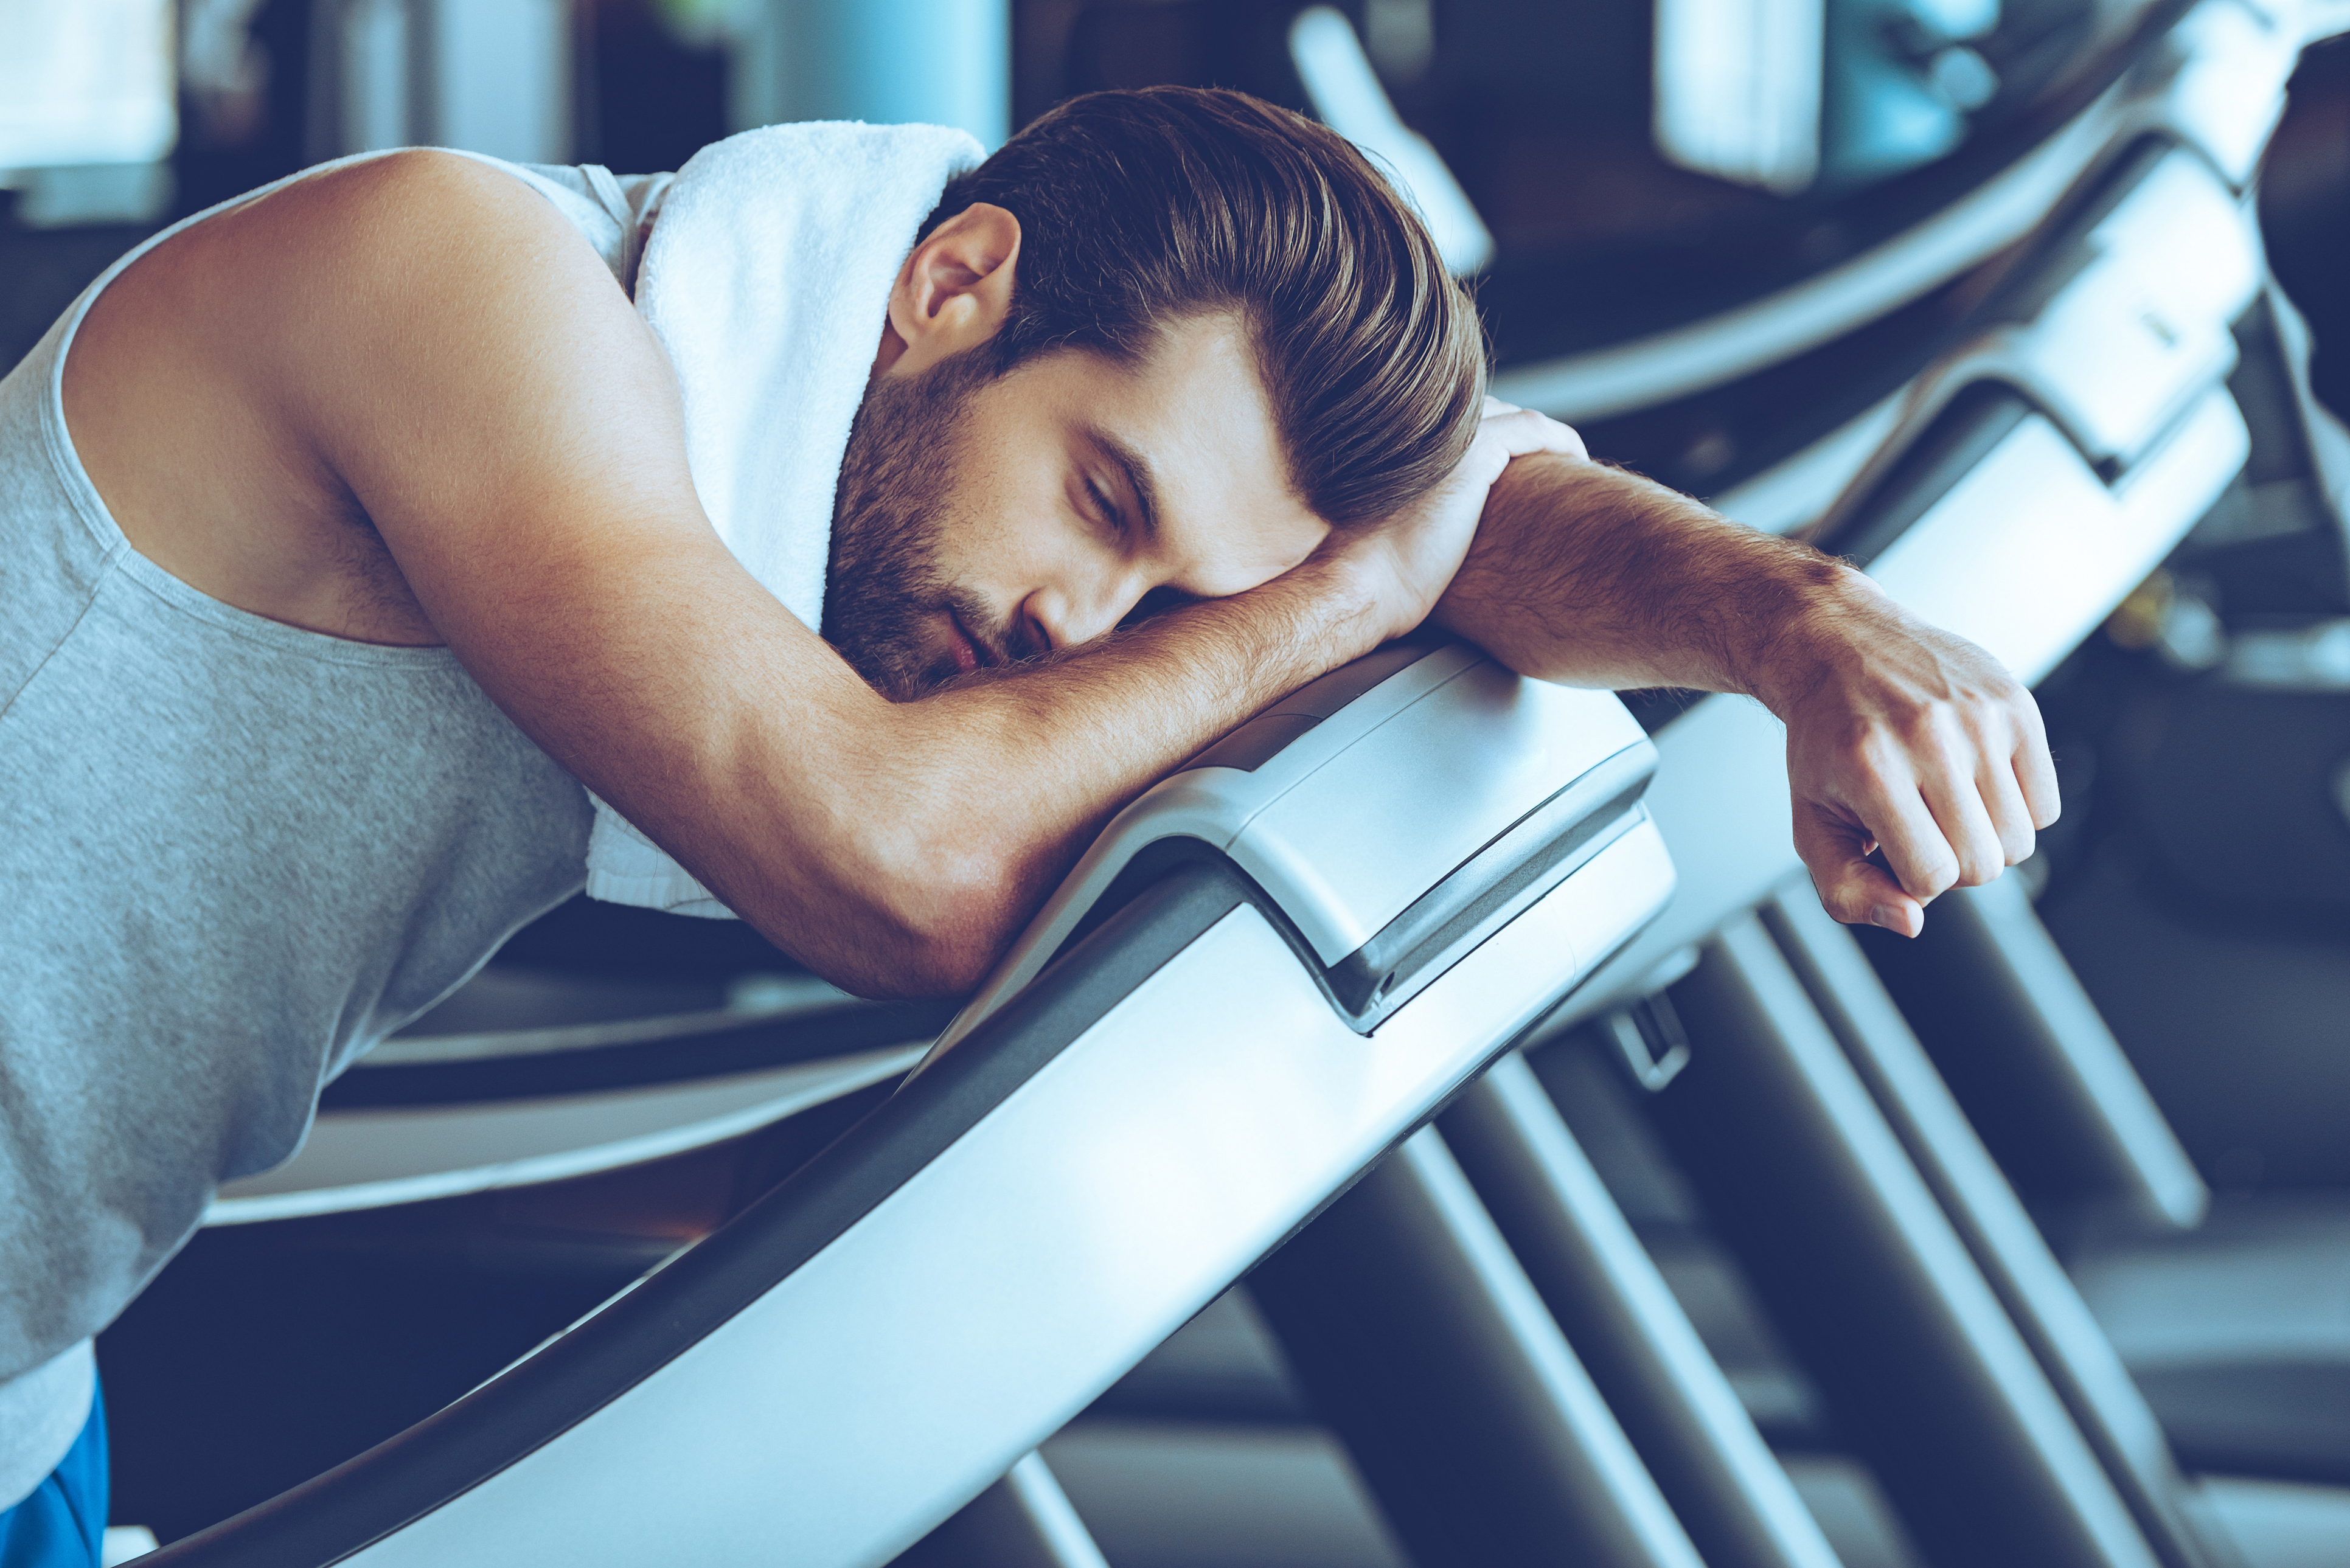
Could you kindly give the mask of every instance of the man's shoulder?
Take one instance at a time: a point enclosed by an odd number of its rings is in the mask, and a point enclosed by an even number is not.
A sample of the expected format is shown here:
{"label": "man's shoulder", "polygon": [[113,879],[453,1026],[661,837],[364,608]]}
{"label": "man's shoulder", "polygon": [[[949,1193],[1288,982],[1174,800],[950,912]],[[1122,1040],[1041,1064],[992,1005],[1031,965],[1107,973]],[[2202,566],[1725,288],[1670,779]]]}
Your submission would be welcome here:
{"label": "man's shoulder", "polygon": [[517,173],[468,155],[434,149],[410,149],[316,171],[225,215],[221,238],[244,262],[263,265],[266,257],[280,257],[309,273],[323,288],[370,276],[387,266],[425,283],[468,272],[479,284],[496,273],[501,252],[521,260],[594,261],[594,250],[573,224]]}
{"label": "man's shoulder", "polygon": [[632,308],[593,245],[550,202],[512,171],[467,155],[434,150],[405,150],[314,172],[180,236],[193,242],[174,263],[182,302],[208,301],[220,316],[213,347],[273,385],[293,389],[320,373],[335,380],[338,402],[366,391],[369,367],[392,355],[462,380],[554,337],[591,329],[600,317],[633,317]]}

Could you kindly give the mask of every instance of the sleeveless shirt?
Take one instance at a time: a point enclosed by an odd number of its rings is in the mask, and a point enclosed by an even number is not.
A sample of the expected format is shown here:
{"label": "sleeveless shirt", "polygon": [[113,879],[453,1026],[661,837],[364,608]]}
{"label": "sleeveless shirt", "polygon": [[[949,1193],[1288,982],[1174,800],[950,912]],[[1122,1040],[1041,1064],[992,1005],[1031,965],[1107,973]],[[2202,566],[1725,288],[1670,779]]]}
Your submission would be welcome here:
{"label": "sleeveless shirt", "polygon": [[[87,290],[0,384],[0,1510],[33,1490],[64,1455],[88,1414],[92,1386],[90,1343],[193,1231],[217,1183],[280,1164],[302,1144],[321,1087],[356,1056],[468,979],[512,931],[581,888],[590,810],[584,790],[494,705],[447,649],[360,644],[276,623],[207,597],[133,550],[85,472],[64,420],[61,372],[75,332],[96,296],[151,245],[273,185],[175,225],[122,258]],[[620,182],[605,171],[499,165],[558,206],[628,286],[662,177]]]}

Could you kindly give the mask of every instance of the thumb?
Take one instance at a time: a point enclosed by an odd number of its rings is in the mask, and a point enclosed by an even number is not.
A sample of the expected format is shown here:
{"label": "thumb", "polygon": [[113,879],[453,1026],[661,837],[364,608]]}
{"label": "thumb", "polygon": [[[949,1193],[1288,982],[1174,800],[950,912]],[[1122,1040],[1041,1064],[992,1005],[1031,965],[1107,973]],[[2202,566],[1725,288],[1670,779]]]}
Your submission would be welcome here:
{"label": "thumb", "polygon": [[1877,846],[1864,827],[1830,805],[1799,800],[1794,806],[1794,840],[1824,908],[1833,918],[1846,924],[1873,924],[1908,938],[1922,931],[1925,908],[1883,867],[1870,857]]}

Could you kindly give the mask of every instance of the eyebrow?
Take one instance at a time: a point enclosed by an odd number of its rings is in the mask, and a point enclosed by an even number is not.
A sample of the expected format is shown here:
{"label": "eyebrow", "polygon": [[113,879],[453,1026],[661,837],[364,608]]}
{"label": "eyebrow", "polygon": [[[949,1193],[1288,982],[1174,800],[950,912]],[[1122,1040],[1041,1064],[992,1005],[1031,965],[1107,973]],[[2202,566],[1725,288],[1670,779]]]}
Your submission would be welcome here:
{"label": "eyebrow", "polygon": [[1084,432],[1086,439],[1119,471],[1139,510],[1139,524],[1144,539],[1155,543],[1159,532],[1157,491],[1153,472],[1148,460],[1135,449],[1110,432],[1089,426]]}

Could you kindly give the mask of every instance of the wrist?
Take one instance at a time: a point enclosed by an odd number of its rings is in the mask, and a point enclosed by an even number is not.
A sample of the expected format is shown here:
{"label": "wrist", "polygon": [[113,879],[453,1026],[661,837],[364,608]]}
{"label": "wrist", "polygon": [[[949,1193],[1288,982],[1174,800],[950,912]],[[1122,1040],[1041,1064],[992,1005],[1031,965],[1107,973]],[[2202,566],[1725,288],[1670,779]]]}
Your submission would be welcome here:
{"label": "wrist", "polygon": [[1383,571],[1379,563],[1357,548],[1332,549],[1326,546],[1275,581],[1297,595],[1305,620],[1318,639],[1327,639],[1339,662],[1355,658],[1413,628],[1418,620],[1403,625],[1396,607],[1403,597],[1390,571]]}
{"label": "wrist", "polygon": [[1859,646],[1877,636],[1901,611],[1867,576],[1838,561],[1810,552],[1781,586],[1780,603],[1753,622],[1753,634],[1745,639],[1731,674],[1735,689],[1748,693],[1783,720],[1848,662]]}

